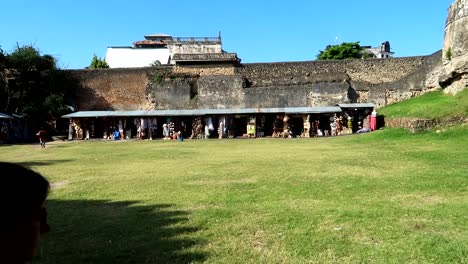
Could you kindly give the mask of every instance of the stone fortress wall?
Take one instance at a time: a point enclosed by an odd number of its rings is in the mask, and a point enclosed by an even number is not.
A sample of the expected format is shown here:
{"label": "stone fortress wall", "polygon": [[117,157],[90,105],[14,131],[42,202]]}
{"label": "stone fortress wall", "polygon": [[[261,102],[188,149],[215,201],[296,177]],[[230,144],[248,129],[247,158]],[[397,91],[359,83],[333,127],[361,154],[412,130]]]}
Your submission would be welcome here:
{"label": "stone fortress wall", "polygon": [[358,102],[372,102],[381,106],[418,95],[425,90],[424,82],[426,75],[440,62],[440,52],[431,56],[400,58],[339,61],[322,61],[242,64],[237,66],[212,65],[208,66],[165,66],[148,68],[126,69],[78,70],[67,71],[77,80],[78,86],[72,103],[77,111],[104,110],[131,110],[231,108],[284,107],[333,106],[339,103]]}
{"label": "stone fortress wall", "polygon": [[438,77],[432,80],[433,84],[436,80],[446,92],[453,94],[467,87],[468,85],[468,0],[457,0],[449,7],[446,23],[445,33],[443,47],[443,58],[444,62],[442,67],[438,68],[433,75]]}
{"label": "stone fortress wall", "polygon": [[[291,107],[318,106],[333,106],[339,103],[370,102],[379,107],[413,97],[425,92],[442,87],[449,92],[455,92],[466,87],[468,82],[468,0],[455,0],[448,12],[443,50],[427,56],[396,58],[336,61],[317,61],[270,63],[259,63],[231,65],[177,66],[164,66],[148,68],[126,69],[79,70],[66,71],[75,79],[75,94],[71,99],[76,111],[105,110],[197,109]],[[446,58],[449,47],[452,53],[450,59]]]}
{"label": "stone fortress wall", "polygon": [[465,33],[468,32],[468,0],[456,0],[450,7],[448,11],[448,15],[446,21],[445,35],[444,39],[443,50],[446,52],[450,47],[452,54],[452,58],[462,57],[468,53],[468,34]]}

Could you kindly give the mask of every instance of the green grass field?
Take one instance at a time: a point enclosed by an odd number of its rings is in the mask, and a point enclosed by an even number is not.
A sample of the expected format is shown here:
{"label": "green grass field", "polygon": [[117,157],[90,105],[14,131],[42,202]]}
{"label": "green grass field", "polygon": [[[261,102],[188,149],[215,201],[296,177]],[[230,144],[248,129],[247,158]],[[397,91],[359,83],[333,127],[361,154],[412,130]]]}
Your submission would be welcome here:
{"label": "green grass field", "polygon": [[442,93],[444,91],[438,91],[432,92],[401,102],[387,106],[379,110],[379,114],[389,117],[404,117],[427,118],[442,118],[452,116],[468,116],[468,88],[459,92],[454,96]]}
{"label": "green grass field", "polygon": [[315,139],[269,139],[184,141],[70,142],[49,144],[43,151],[38,145],[0,146],[0,160],[17,162],[30,167],[46,176],[53,185],[47,204],[52,231],[43,239],[40,250],[41,255],[34,263],[245,263],[468,263],[468,129],[458,127],[440,133],[430,132],[414,135],[401,130],[387,130],[358,135]]}

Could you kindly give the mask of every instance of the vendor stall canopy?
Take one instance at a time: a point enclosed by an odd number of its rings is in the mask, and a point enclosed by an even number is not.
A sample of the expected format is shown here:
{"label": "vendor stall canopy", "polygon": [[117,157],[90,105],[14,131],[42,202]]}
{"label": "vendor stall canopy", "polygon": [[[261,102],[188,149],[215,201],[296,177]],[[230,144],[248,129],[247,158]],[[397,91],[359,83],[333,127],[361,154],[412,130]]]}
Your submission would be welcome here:
{"label": "vendor stall canopy", "polygon": [[275,108],[250,108],[228,109],[202,109],[168,110],[145,110],[123,111],[81,111],[61,116],[64,118],[79,118],[102,117],[133,117],[156,116],[192,116],[215,115],[244,114],[278,113],[292,114],[333,113],[338,113],[343,111],[339,106],[326,106],[324,107],[297,107]]}
{"label": "vendor stall canopy", "polygon": [[376,106],[372,103],[346,103],[344,104],[338,104],[339,107],[344,108],[373,108]]}

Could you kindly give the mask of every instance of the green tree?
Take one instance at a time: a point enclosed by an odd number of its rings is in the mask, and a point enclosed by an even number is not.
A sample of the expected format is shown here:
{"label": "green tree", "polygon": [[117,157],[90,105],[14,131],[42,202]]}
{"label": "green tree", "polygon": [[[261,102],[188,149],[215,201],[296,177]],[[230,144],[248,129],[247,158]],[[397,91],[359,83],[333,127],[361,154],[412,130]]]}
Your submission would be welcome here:
{"label": "green tree", "polygon": [[64,97],[66,86],[59,87],[53,83],[53,76],[57,69],[56,64],[56,59],[50,55],[41,55],[40,51],[32,45],[17,45],[14,51],[9,54],[1,52],[0,59],[0,76],[4,84],[3,93],[0,99],[0,109],[20,114],[26,117],[30,120],[32,127],[43,125],[45,123],[52,123],[64,113],[69,111],[64,101]]}
{"label": "green tree", "polygon": [[109,68],[109,66],[105,60],[100,58],[96,55],[94,54],[93,58],[92,59],[91,64],[86,68],[89,69],[96,69],[105,68]]}
{"label": "green tree", "polygon": [[7,59],[6,55],[1,47],[0,48],[0,110],[3,110],[1,106],[2,106],[2,101],[6,99],[4,98],[7,98],[6,84],[5,71],[6,67]]}
{"label": "green tree", "polygon": [[[18,44],[14,51],[5,55],[5,70],[3,71],[7,77],[15,81],[10,85],[7,84],[7,100],[5,106],[6,110],[11,109],[21,113],[25,106],[38,98],[36,98],[37,94],[43,89],[44,78],[46,78],[48,72],[56,69],[56,59],[50,55],[41,55],[39,51],[32,45],[25,45],[21,46]],[[15,99],[15,103],[11,106],[12,99]]]}
{"label": "green tree", "polygon": [[46,70],[52,70],[56,69],[56,61],[54,57],[50,55],[41,55],[38,49],[37,49],[32,45],[28,45],[20,46],[19,43],[13,52],[8,55],[9,67],[17,70],[22,73],[31,72],[40,72]]}
{"label": "green tree", "polygon": [[339,45],[328,45],[325,50],[319,52],[317,56],[317,60],[336,60],[355,59],[368,58],[373,56],[368,52],[361,46],[360,46],[359,42],[353,42],[347,43],[345,42]]}
{"label": "green tree", "polygon": [[157,67],[162,65],[160,61],[158,60],[154,60],[156,61],[152,62],[150,66],[153,67]]}
{"label": "green tree", "polygon": [[6,55],[5,53],[1,47],[0,45],[0,75],[3,72],[6,66],[6,62],[7,60]]}
{"label": "green tree", "polygon": [[449,60],[449,62],[452,58],[452,50],[450,46],[446,51],[445,55],[447,60]]}
{"label": "green tree", "polygon": [[44,112],[47,112],[49,116],[53,119],[57,119],[66,114],[70,112],[70,111],[69,107],[65,105],[64,97],[57,94],[51,94],[45,98],[43,104],[43,108]]}

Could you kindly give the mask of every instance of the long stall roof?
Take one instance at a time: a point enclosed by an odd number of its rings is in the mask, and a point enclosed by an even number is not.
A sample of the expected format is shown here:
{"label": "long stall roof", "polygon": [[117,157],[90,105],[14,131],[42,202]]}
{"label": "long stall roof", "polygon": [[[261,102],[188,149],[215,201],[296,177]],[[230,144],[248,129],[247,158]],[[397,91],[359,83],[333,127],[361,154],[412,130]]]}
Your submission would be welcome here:
{"label": "long stall roof", "polygon": [[12,119],[14,118],[6,114],[2,113],[0,113],[0,119]]}
{"label": "long stall roof", "polygon": [[376,106],[372,103],[348,103],[346,104],[338,104],[339,107],[344,108],[372,108]]}
{"label": "long stall roof", "polygon": [[311,113],[337,113],[342,111],[341,107],[333,106],[327,106],[325,107],[297,107],[275,108],[253,108],[231,109],[204,109],[182,110],[145,110],[123,111],[81,111],[61,116],[64,118],[76,118],[99,117],[131,117],[154,116],[192,116],[213,115],[236,114],[247,114],[270,113],[304,114]]}

